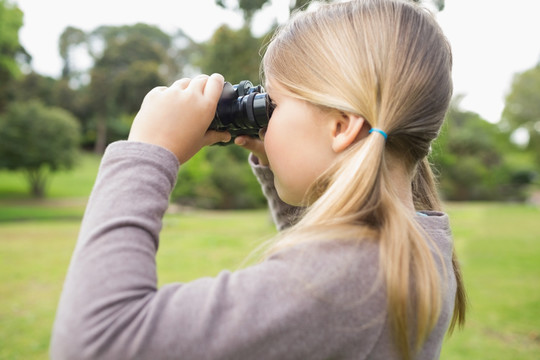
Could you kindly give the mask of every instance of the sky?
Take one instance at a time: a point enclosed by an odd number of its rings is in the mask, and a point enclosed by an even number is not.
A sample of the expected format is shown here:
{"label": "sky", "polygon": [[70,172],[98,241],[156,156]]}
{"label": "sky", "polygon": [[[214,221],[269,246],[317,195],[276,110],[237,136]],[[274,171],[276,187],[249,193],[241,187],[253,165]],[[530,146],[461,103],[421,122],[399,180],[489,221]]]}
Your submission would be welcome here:
{"label": "sky", "polygon": [[[454,63],[453,71],[454,93],[464,95],[461,105],[463,109],[477,112],[485,119],[494,123],[500,120],[505,97],[509,91],[514,74],[530,69],[540,62],[540,0],[446,0],[446,8],[436,16],[452,47]],[[66,26],[73,26],[89,32],[102,25],[130,25],[140,22],[158,26],[169,34],[181,29],[197,42],[208,40],[217,27],[225,23],[234,28],[239,28],[242,24],[241,14],[216,7],[213,0],[158,0],[146,1],[104,0],[11,0],[24,12],[24,24],[19,33],[21,43],[33,58],[32,68],[40,74],[57,77],[60,73],[62,64],[58,53],[58,39]],[[287,20],[289,0],[272,0],[272,4],[254,18],[255,33],[263,34],[275,19],[281,23]]]}

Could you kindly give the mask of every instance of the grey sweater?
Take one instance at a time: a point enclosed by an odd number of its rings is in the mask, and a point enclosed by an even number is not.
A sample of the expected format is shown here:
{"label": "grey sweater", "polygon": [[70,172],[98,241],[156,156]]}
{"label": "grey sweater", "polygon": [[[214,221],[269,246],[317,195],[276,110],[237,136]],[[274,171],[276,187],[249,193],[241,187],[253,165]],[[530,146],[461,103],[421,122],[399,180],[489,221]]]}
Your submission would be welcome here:
{"label": "grey sweater", "polygon": [[[291,359],[398,359],[387,318],[385,291],[379,276],[377,243],[366,241],[356,245],[331,241],[300,245],[280,252],[260,264],[235,272],[224,271],[214,278],[203,278],[187,283],[172,283],[157,289],[155,254],[158,248],[162,217],[168,206],[169,195],[175,183],[179,165],[175,156],[163,148],[141,143],[119,142],[109,146],[104,156],[86,211],[59,304],[52,336],[50,354],[53,359]],[[442,289],[444,302],[439,322],[423,347],[417,359],[437,359],[452,314],[456,287],[454,275],[450,270]],[[428,213],[429,216],[418,216],[418,221],[436,243],[443,255],[446,268],[451,270],[452,243],[447,216],[441,213]],[[276,198],[272,183],[272,175],[267,168],[256,167],[255,172],[259,178],[280,228],[287,227],[291,210]]]}

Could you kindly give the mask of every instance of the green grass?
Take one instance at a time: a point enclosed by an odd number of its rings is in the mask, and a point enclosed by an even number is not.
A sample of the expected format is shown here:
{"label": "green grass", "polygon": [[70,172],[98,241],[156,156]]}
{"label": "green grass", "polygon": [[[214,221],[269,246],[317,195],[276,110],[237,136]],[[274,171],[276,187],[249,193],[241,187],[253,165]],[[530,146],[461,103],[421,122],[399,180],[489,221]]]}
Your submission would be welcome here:
{"label": "green grass", "polygon": [[457,250],[461,260],[470,303],[467,325],[463,331],[458,331],[449,339],[443,350],[443,359],[539,359],[540,349],[540,209],[522,205],[480,204],[454,205],[449,207]]}
{"label": "green grass", "polygon": [[[51,328],[63,280],[76,239],[80,222],[67,220],[41,221],[0,222],[0,359],[46,359]],[[165,216],[161,242],[157,259],[160,284],[176,281],[188,281],[201,276],[213,276],[223,269],[237,270],[249,253],[262,241],[266,240],[275,231],[265,210],[245,212],[196,212],[179,215],[170,214]]]}
{"label": "green grass", "polygon": [[[441,359],[537,359],[540,349],[540,209],[521,205],[483,204],[450,204],[447,209],[451,216],[457,249],[461,260],[470,301],[470,306],[466,328],[446,340]],[[76,239],[79,226],[78,215],[67,219],[62,215],[42,220],[0,222],[0,359],[46,359],[51,328],[63,280]],[[176,281],[187,281],[203,276],[213,276],[223,269],[235,270],[255,247],[275,232],[265,211],[219,212],[194,212],[166,215],[158,257],[158,271],[160,284]]]}
{"label": "green grass", "polygon": [[160,286],[166,283],[180,281],[185,282],[204,276],[214,276],[224,269],[233,271],[245,265],[247,258],[261,243],[270,238],[276,231],[266,210],[255,210],[257,211],[203,212],[198,211],[179,215],[167,215],[164,220],[164,224],[157,258],[159,279]]}
{"label": "green grass", "polygon": [[45,222],[0,223],[0,359],[46,359],[50,331],[66,268],[73,249],[78,229],[78,222],[57,221]]}
{"label": "green grass", "polygon": [[31,200],[0,200],[0,223],[5,222],[28,220],[51,220],[53,221],[61,219],[67,220],[68,219],[81,220],[86,204],[86,198],[73,199],[57,200],[53,199]]}
{"label": "green grass", "polygon": [[50,174],[46,197],[42,199],[35,199],[30,196],[26,179],[23,173],[19,171],[14,171],[0,170],[0,222],[19,220],[32,220],[74,219],[78,219],[82,217],[88,196],[91,192],[100,162],[100,156],[88,153],[82,153],[78,158],[78,162],[75,168]]}

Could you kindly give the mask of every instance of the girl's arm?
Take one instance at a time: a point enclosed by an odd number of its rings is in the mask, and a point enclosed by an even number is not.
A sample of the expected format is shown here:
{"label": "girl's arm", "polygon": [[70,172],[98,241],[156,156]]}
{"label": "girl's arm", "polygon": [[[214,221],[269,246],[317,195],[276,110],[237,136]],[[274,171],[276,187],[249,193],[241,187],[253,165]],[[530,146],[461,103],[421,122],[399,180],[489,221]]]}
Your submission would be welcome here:
{"label": "girl's arm", "polygon": [[155,257],[158,248],[162,217],[167,208],[169,195],[175,183],[179,163],[171,153],[154,145],[131,142],[120,142],[110,145],[103,158],[99,173],[86,210],[77,245],[69,269],[56,317],[51,346],[51,358],[56,359],[127,359],[131,358],[152,359],[181,358],[185,359],[252,358],[249,352],[262,352],[260,358],[264,358],[264,344],[276,344],[277,331],[289,321],[301,322],[300,315],[304,300],[294,295],[294,289],[283,281],[287,278],[282,261],[276,260],[236,273],[223,272],[214,279],[206,278],[186,284],[169,284],[158,290]]}
{"label": "girl's arm", "polygon": [[[375,307],[364,313],[341,305],[354,303],[358,295],[342,289],[343,284],[350,288],[349,281],[336,281],[335,274],[349,274],[339,270],[344,258],[351,257],[351,265],[358,262],[350,250],[338,246],[301,248],[277,254],[262,263],[234,273],[224,271],[214,278],[202,278],[189,283],[171,283],[158,289],[155,258],[158,246],[162,217],[168,205],[169,194],[174,185],[179,161],[168,151],[155,145],[131,142],[117,142],[107,148],[85,214],[78,241],[70,266],[56,316],[51,345],[51,359],[236,359],[323,359],[333,357],[348,346],[374,342],[379,334],[380,326],[360,334],[356,331],[335,332],[337,326],[372,322],[373,309],[385,302],[378,297],[369,300],[369,304]],[[373,270],[373,274],[365,277],[367,287],[374,283],[377,273]],[[368,263],[377,257],[370,254],[365,259]],[[376,269],[369,264],[367,269]]]}

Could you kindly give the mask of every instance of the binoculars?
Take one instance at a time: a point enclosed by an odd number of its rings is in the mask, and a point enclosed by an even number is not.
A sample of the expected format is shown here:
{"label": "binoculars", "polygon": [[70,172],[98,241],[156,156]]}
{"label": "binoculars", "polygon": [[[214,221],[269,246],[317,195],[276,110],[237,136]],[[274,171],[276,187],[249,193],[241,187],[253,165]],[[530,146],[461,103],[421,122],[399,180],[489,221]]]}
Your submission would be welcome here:
{"label": "binoculars", "polygon": [[248,135],[254,137],[258,136],[259,130],[267,126],[273,110],[270,100],[264,89],[261,85],[254,86],[249,80],[243,80],[239,84],[233,85],[229,82],[225,82],[223,90],[219,100],[214,118],[208,129],[220,131],[229,131],[232,137],[228,144],[233,143],[235,137],[239,135]]}

